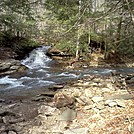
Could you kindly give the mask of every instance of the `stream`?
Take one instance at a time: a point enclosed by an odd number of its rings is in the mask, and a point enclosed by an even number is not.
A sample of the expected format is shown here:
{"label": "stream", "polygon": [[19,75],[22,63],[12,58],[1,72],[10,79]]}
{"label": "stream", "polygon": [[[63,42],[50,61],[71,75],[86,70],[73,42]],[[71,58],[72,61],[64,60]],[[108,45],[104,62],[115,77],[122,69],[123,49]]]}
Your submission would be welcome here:
{"label": "stream", "polygon": [[63,67],[55,61],[46,56],[46,53],[49,48],[49,46],[42,46],[44,47],[40,47],[32,51],[27,58],[21,61],[23,65],[27,66],[28,68],[28,70],[26,74],[22,74],[18,77],[10,75],[0,78],[0,99],[6,98],[23,97],[27,97],[39,94],[47,89],[47,87],[57,84],[65,84],[65,83],[70,81],[75,80],[86,77],[92,75],[110,75],[112,71],[116,71],[116,72],[121,74],[134,73],[134,68],[103,68],[91,67],[74,70],[65,70],[64,67]]}

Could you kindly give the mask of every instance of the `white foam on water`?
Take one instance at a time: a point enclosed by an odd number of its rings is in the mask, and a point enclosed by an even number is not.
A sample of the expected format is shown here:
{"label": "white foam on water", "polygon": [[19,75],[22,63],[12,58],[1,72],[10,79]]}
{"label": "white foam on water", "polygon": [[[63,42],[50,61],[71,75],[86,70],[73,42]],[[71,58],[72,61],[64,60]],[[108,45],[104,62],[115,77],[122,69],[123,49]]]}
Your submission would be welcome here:
{"label": "white foam on water", "polygon": [[43,69],[39,69],[39,70],[36,71],[38,72],[48,72],[48,71]]}
{"label": "white foam on water", "polygon": [[80,76],[77,75],[72,73],[64,72],[63,73],[56,75],[59,76],[63,76],[72,78],[76,78]]}
{"label": "white foam on water", "polygon": [[47,66],[47,62],[48,63],[53,59],[50,59],[47,55],[46,57],[46,53],[49,48],[48,46],[43,46],[45,47],[38,48],[34,50],[30,53],[29,57],[28,57],[24,60],[22,60],[22,64],[26,66],[31,69],[46,68],[50,68]]}
{"label": "white foam on water", "polygon": [[21,77],[20,80],[30,80],[35,79],[37,78],[33,78],[25,76],[23,77]]}
{"label": "white foam on water", "polygon": [[15,78],[9,78],[9,76],[6,76],[0,79],[0,84],[7,85],[9,86],[6,88],[10,89],[8,88],[13,88],[17,87],[24,86],[21,81],[19,81]]}
{"label": "white foam on water", "polygon": [[114,71],[115,71],[117,70],[107,69],[98,69],[100,70],[95,70],[89,71],[95,74],[108,74]]}
{"label": "white foam on water", "polygon": [[39,84],[40,86],[43,85],[47,86],[51,84],[55,84],[55,82],[51,81],[43,80],[39,80]]}
{"label": "white foam on water", "polygon": [[104,74],[108,74],[114,71],[115,71],[117,70],[105,69],[99,73]]}

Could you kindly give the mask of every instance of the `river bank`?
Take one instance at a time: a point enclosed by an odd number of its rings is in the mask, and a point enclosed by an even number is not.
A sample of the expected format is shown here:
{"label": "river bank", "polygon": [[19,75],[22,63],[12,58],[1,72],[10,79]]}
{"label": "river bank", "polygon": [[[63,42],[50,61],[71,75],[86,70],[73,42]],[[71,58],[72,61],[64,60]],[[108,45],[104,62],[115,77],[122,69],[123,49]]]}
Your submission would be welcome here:
{"label": "river bank", "polygon": [[133,133],[134,131],[134,122],[133,118],[134,106],[134,96],[133,87],[129,87],[124,80],[125,77],[121,78],[117,76],[111,77],[89,77],[85,79],[80,80],[70,85],[66,85],[62,90],[60,89],[54,96],[54,97],[50,103],[42,105],[38,110],[39,114],[35,120],[41,123],[34,126],[30,126],[25,133],[28,134],[54,133],[75,134],[73,133],[91,134],[106,133],[104,134],[122,133],[120,134]]}
{"label": "river bank", "polygon": [[[49,133],[50,134],[54,133],[61,134],[71,134],[78,133],[86,134],[103,133],[107,134],[111,133],[124,133],[122,134],[130,133],[130,134],[134,132],[134,121],[133,117],[134,107],[134,79],[133,68],[128,70],[124,70],[124,68],[98,68],[93,64],[94,67],[89,68],[91,65],[91,61],[87,62],[81,61],[74,61],[74,59],[64,60],[58,60],[60,64],[58,64],[45,55],[47,50],[44,46],[44,50],[41,48],[37,49],[30,54],[28,58],[23,61],[24,65],[30,68],[27,72],[20,71],[20,73],[11,74],[11,78],[6,76],[1,79],[1,97],[5,92],[5,98],[1,99],[0,97],[0,134],[45,134]],[[12,69],[14,65],[7,64],[3,59],[3,62],[1,68],[5,67],[5,63],[7,66],[5,70]],[[24,98],[22,92],[25,92],[26,96]],[[94,61],[98,64],[99,59]],[[21,65],[19,61],[18,69]],[[47,86],[48,83],[52,86]],[[12,96],[13,93],[17,96]],[[65,64],[62,62],[65,60]],[[58,66],[62,64],[62,67]],[[123,66],[126,68],[129,66]]]}
{"label": "river bank", "polygon": [[73,56],[66,53],[67,52],[62,52],[62,51],[54,47],[53,47],[49,49],[48,48],[48,52],[46,54],[59,63],[64,65],[65,67],[70,69],[71,68],[73,69],[78,68],[95,67],[134,67],[134,60],[133,56],[129,57],[127,56],[123,56],[115,54],[116,55],[112,54],[110,54],[112,55],[108,57],[110,58],[106,58],[104,53],[97,52],[93,53],[88,53],[88,54],[84,56],[80,56],[79,59],[77,59]]}
{"label": "river bank", "polygon": [[48,134],[52,133],[61,134],[59,133],[70,134],[78,133],[87,134],[95,134],[101,133],[108,134],[119,133],[123,134],[130,133],[130,134],[134,132],[134,119],[133,115],[134,109],[134,77],[131,73],[131,75],[127,75],[121,76],[120,75],[100,77],[96,76],[92,76],[69,83],[66,85],[55,85],[49,89],[49,93],[42,92],[42,94],[38,94],[37,96],[24,100],[17,99],[19,100],[5,102],[2,99],[0,102],[1,111],[0,112],[0,130],[1,134],[6,134],[4,133],[13,134]]}

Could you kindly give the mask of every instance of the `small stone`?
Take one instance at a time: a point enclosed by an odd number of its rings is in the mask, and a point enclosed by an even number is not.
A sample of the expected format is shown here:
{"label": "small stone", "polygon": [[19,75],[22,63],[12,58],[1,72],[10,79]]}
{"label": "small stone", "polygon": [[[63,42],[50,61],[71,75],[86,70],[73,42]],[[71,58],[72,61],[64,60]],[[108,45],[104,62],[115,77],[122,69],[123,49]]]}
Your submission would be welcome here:
{"label": "small stone", "polygon": [[108,88],[114,91],[115,89],[112,83],[107,83],[107,88]]}
{"label": "small stone", "polygon": [[54,102],[56,107],[58,108],[62,108],[63,107],[72,105],[75,101],[75,98],[65,94],[61,92],[59,92],[55,94],[54,97],[53,102]]}
{"label": "small stone", "polygon": [[105,103],[105,105],[107,105],[111,107],[117,106],[117,103],[115,101],[111,100],[106,100]]}
{"label": "small stone", "polygon": [[76,117],[76,113],[77,115],[76,111],[75,111],[71,109],[67,108],[63,113],[60,113],[62,114],[57,117],[57,120],[70,121],[74,120]]}
{"label": "small stone", "polygon": [[106,88],[102,88],[102,92],[110,92],[111,90],[112,89]]}
{"label": "small stone", "polygon": [[0,123],[3,123],[3,120],[1,116],[0,119]]}
{"label": "small stone", "polygon": [[117,100],[119,99],[116,100],[117,106],[125,108],[126,106],[124,100]]}
{"label": "small stone", "polygon": [[85,104],[86,106],[86,102],[83,100],[79,98],[75,98],[78,103],[84,106]]}
{"label": "small stone", "polygon": [[98,83],[91,83],[93,84],[89,84],[92,86],[98,86]]}
{"label": "small stone", "polygon": [[96,103],[104,100],[104,98],[102,97],[96,96],[92,98],[92,101]]}
{"label": "small stone", "polygon": [[101,110],[105,108],[104,104],[97,103],[96,108],[100,110]]}
{"label": "small stone", "polygon": [[76,91],[71,94],[75,97],[77,97],[81,96],[81,92],[78,90],[74,90]]}
{"label": "small stone", "polygon": [[37,95],[37,97],[43,96],[54,97],[54,95],[57,93],[53,91],[46,91],[41,94]]}
{"label": "small stone", "polygon": [[85,82],[84,81],[83,86],[88,86],[90,82]]}
{"label": "small stone", "polygon": [[84,94],[85,92],[85,96],[91,98],[89,97],[93,97],[93,92],[92,94],[91,90],[87,89],[85,89]]}
{"label": "small stone", "polygon": [[88,130],[90,129],[86,128],[75,128],[73,129],[69,129],[65,131],[64,130],[64,134],[88,134]]}
{"label": "small stone", "polygon": [[41,114],[49,116],[53,115],[57,109],[55,108],[49,107],[51,106],[45,106],[43,105],[39,108],[38,113]]}
{"label": "small stone", "polygon": [[7,132],[3,132],[0,134],[7,134]]}
{"label": "small stone", "polygon": [[42,101],[46,99],[46,96],[40,96],[38,97],[34,97],[33,96],[32,101]]}
{"label": "small stone", "polygon": [[85,106],[84,109],[87,110],[91,109],[95,107],[95,105],[87,105],[89,106]]}
{"label": "small stone", "polygon": [[8,134],[17,134],[17,133],[13,131],[9,131]]}
{"label": "small stone", "polygon": [[5,124],[9,123],[9,121],[10,117],[8,116],[6,116],[2,118],[4,124],[5,122]]}
{"label": "small stone", "polygon": [[132,133],[134,133],[134,125],[132,125],[131,128]]}
{"label": "small stone", "polygon": [[16,70],[20,67],[18,66],[11,66],[10,69],[12,70]]}
{"label": "small stone", "polygon": [[65,86],[62,84],[55,84],[57,85],[52,85],[54,86],[48,88],[51,90],[54,90],[55,91],[59,89],[61,89]]}

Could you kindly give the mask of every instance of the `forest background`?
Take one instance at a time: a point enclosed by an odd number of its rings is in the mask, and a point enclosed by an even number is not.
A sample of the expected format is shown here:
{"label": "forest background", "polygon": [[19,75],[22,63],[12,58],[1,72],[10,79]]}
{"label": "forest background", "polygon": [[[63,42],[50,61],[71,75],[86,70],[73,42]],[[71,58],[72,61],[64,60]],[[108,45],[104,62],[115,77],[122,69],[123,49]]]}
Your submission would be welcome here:
{"label": "forest background", "polygon": [[60,50],[66,54],[71,55],[78,59],[81,57],[90,58],[91,53],[103,53],[105,59],[115,58],[119,57],[123,57],[133,58],[134,54],[134,4],[133,0],[72,0],[34,0],[1,0],[0,7],[0,47],[9,47],[16,51],[22,49],[33,46],[37,46],[41,44],[50,45]]}

